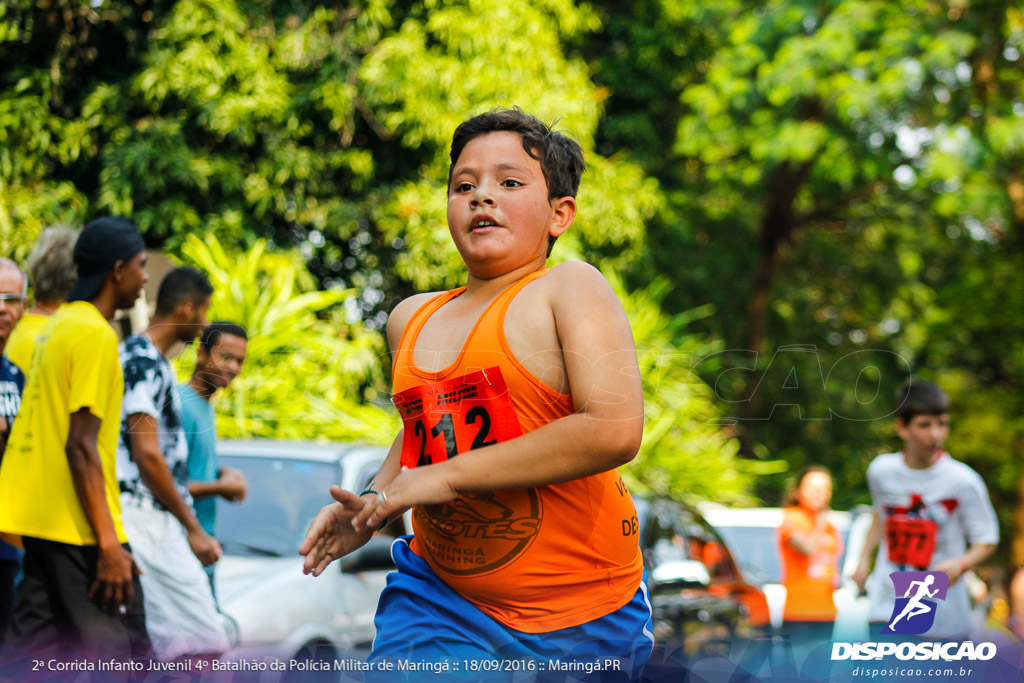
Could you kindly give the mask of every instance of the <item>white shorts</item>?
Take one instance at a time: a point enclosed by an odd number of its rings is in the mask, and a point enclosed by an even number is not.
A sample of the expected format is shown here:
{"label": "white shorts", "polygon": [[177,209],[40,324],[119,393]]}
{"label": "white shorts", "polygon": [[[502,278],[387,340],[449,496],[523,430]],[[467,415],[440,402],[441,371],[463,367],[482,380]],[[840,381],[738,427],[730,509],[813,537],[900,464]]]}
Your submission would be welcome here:
{"label": "white shorts", "polygon": [[223,653],[229,645],[224,618],[217,609],[208,578],[201,563],[191,550],[184,528],[170,512],[156,509],[128,494],[121,494],[123,524],[135,561],[143,573],[140,579],[143,587],[147,630],[158,658],[168,661],[187,654]]}

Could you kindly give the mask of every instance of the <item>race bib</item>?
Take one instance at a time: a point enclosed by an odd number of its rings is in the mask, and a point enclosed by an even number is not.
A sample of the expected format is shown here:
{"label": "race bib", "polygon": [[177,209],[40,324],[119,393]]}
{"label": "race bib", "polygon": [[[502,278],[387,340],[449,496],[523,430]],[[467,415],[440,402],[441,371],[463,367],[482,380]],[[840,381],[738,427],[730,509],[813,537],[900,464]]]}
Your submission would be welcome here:
{"label": "race bib", "polygon": [[445,461],[461,453],[505,441],[520,436],[522,432],[499,367],[493,367],[447,381],[417,386],[394,395],[393,401],[403,419],[404,435],[401,457],[402,466],[413,468]]}
{"label": "race bib", "polygon": [[888,517],[885,526],[885,532],[888,545],[888,556],[891,563],[903,566],[911,566],[923,571],[929,567],[936,543],[937,525],[933,520],[896,514]]}

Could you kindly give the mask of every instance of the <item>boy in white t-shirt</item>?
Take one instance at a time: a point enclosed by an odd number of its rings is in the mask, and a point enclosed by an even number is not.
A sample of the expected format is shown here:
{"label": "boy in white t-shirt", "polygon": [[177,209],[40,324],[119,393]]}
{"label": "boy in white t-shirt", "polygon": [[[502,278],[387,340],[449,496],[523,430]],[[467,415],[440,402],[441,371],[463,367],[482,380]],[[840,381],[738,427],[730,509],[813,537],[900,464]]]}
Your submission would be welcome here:
{"label": "boy in white t-shirt", "polygon": [[[999,540],[998,524],[985,484],[973,469],[949,456],[942,448],[949,432],[949,397],[940,387],[927,382],[912,379],[899,388],[898,399],[900,404],[894,426],[904,445],[900,452],[878,455],[868,467],[868,483],[871,491],[874,517],[853,580],[869,594],[872,638],[881,633],[891,617],[896,597],[890,573],[900,571],[941,571],[949,576],[949,588],[945,600],[937,606],[934,623],[923,637],[957,640],[967,635],[970,605],[963,574],[992,555]],[[879,547],[873,572],[868,576],[872,554]]]}

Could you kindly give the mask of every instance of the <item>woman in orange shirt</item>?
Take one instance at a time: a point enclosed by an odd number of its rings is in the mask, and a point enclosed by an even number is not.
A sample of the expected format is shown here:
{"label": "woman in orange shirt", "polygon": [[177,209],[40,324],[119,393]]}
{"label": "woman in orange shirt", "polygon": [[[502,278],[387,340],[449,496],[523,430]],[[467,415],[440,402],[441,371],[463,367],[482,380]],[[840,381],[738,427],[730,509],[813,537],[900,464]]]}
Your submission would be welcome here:
{"label": "woman in orange shirt", "polygon": [[782,582],[788,590],[784,615],[784,628],[798,649],[809,649],[830,640],[836,612],[832,596],[836,581],[836,567],[842,548],[841,537],[827,518],[832,492],[832,479],[828,469],[813,464],[801,472],[795,488],[790,492],[778,534],[780,554],[782,561]]}

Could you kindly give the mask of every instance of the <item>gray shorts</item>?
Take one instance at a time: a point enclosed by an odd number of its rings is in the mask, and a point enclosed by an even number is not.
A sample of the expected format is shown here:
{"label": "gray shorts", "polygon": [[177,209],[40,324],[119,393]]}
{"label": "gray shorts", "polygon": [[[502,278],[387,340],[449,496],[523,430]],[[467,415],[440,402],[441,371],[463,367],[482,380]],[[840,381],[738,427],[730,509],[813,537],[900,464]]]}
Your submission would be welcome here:
{"label": "gray shorts", "polygon": [[184,528],[172,514],[154,507],[128,494],[122,494],[122,519],[136,563],[143,572],[141,579],[145,599],[146,627],[158,658],[168,660],[185,655],[223,653],[229,646],[225,618],[217,609],[208,577],[201,563],[191,550]]}

